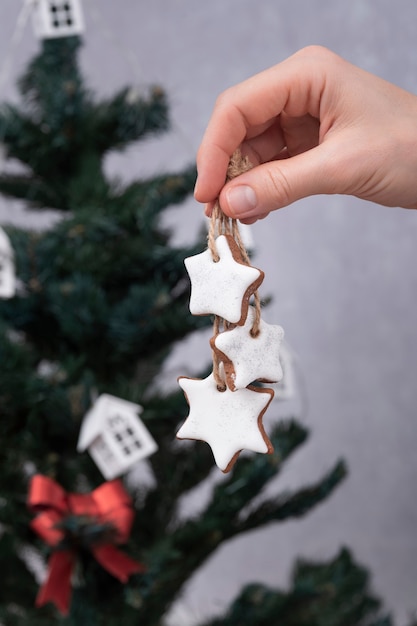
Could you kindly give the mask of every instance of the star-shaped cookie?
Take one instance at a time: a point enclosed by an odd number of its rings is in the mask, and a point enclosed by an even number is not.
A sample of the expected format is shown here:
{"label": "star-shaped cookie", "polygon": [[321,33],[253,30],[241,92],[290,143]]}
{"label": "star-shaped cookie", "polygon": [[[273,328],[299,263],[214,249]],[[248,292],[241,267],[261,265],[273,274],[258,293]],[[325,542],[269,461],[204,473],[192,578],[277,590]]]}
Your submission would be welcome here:
{"label": "star-shaped cookie", "polygon": [[250,306],[245,324],[219,334],[213,337],[210,341],[211,346],[224,366],[226,382],[231,391],[243,388],[257,380],[264,382],[278,382],[282,379],[283,375],[280,359],[279,349],[284,335],[284,331],[281,326],[268,324],[261,319],[259,323],[259,334],[254,338],[251,333],[256,313],[254,307]]}
{"label": "star-shaped cookie", "polygon": [[201,315],[214,314],[234,324],[243,324],[246,318],[250,298],[262,282],[264,274],[261,270],[245,264],[242,260],[238,246],[231,235],[221,235],[216,238],[216,245],[220,260],[215,262],[209,249],[199,254],[186,258],[184,262],[191,281],[190,312],[194,315]]}
{"label": "star-shaped cookie", "polygon": [[230,471],[240,452],[244,449],[262,453],[271,453],[274,449],[263,428],[262,419],[265,412],[273,397],[274,393],[272,389],[250,387],[233,392],[228,389],[224,391],[219,391],[214,377],[211,373],[206,379],[194,379],[186,377],[180,377],[178,381],[185,394],[190,409],[188,417],[177,433],[177,439],[191,439],[205,441],[210,445],[217,465],[224,472]]}

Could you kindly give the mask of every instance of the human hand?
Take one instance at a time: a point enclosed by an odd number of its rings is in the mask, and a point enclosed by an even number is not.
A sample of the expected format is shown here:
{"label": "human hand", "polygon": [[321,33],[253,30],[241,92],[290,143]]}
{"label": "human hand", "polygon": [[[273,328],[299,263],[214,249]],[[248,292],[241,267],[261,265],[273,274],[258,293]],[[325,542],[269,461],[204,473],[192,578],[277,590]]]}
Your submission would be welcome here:
{"label": "human hand", "polygon": [[[406,91],[353,65],[321,46],[311,46],[303,49],[281,63],[223,92],[218,98],[197,155],[198,178],[195,190],[195,199],[206,204],[206,214],[210,215],[214,202],[219,198],[221,208],[228,215],[248,224],[267,216],[272,210],[284,207],[301,198],[316,194],[347,194],[389,206],[417,209],[417,97]],[[243,154],[248,156],[255,168],[225,184],[227,166],[231,155],[239,145]]]}

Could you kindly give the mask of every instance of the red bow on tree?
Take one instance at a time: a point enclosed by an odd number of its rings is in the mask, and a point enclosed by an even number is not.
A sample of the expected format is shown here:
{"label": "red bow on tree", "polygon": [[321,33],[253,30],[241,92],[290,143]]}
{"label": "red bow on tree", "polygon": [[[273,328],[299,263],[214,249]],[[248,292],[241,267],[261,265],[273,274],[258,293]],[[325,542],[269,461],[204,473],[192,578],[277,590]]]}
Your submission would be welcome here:
{"label": "red bow on tree", "polygon": [[104,483],[90,494],[80,494],[68,493],[55,481],[45,476],[37,474],[32,478],[29,491],[28,506],[31,511],[39,514],[31,523],[32,529],[50,546],[55,549],[50,558],[48,565],[49,569],[46,581],[41,588],[36,599],[36,607],[52,601],[63,614],[68,614],[71,594],[71,576],[77,557],[77,548],[83,543],[80,539],[82,533],[71,531],[71,525],[77,529],[87,529],[89,549],[101,566],[122,582],[126,582],[131,574],[144,571],[144,566],[117,549],[114,545],[126,543],[129,536],[134,516],[130,498],[119,479]]}

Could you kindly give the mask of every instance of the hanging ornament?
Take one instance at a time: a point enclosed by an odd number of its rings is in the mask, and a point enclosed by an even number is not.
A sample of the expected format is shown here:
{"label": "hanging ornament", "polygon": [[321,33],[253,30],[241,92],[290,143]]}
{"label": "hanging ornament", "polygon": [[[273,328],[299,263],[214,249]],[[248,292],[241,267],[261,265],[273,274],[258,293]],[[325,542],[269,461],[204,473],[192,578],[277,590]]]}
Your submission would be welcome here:
{"label": "hanging ornament", "polygon": [[179,377],[179,384],[183,390],[190,408],[189,415],[177,434],[177,439],[191,439],[205,441],[210,445],[217,465],[223,472],[228,472],[231,468],[242,449],[251,450],[255,452],[264,453],[272,452],[272,445],[265,432],[262,423],[262,418],[274,395],[274,390],[250,386],[233,392],[227,389],[220,391],[212,373],[206,378],[202,380],[183,377]]}
{"label": "hanging ornament", "polygon": [[0,298],[8,299],[15,295],[16,287],[16,282],[14,258],[13,250],[9,239],[4,230],[0,227]]}
{"label": "hanging ornament", "polygon": [[84,30],[84,21],[81,7],[80,0],[34,0],[33,13],[33,24],[35,35],[40,39],[67,37],[75,35],[81,35]]}
{"label": "hanging ornament", "polygon": [[279,382],[283,376],[281,361],[281,344],[284,332],[281,326],[268,324],[260,319],[257,325],[257,334],[252,333],[256,318],[256,311],[254,307],[250,306],[245,324],[215,335],[210,341],[211,345],[219,360],[223,363],[224,367],[227,386],[233,391],[244,388],[255,381],[270,383]]}
{"label": "hanging ornament", "polygon": [[215,257],[209,249],[197,255],[185,259],[185,265],[190,277],[191,285],[190,312],[194,315],[201,315],[214,314],[225,319],[230,323],[243,324],[246,318],[249,304],[249,300],[263,280],[264,275],[262,271],[243,262],[240,250],[234,239],[231,235],[219,235],[215,242],[216,250]]}
{"label": "hanging ornament", "polygon": [[[270,454],[274,449],[264,430],[262,418],[274,395],[273,389],[250,385],[256,382],[278,382],[283,374],[280,361],[279,348],[284,334],[282,327],[269,325],[261,320],[261,307],[258,289],[264,277],[264,272],[251,266],[236,220],[225,217],[218,202],[214,206],[210,225],[208,250],[184,260],[191,282],[190,311],[193,315],[214,315],[214,335],[210,341],[213,355],[213,372],[204,380],[181,377],[177,380],[184,393],[189,406],[189,414],[177,434],[177,438],[201,440],[207,442],[212,449],[216,464],[224,472],[229,472],[243,449]],[[252,167],[237,150],[230,161],[227,179],[231,179]],[[252,297],[255,304],[249,305]]]}
{"label": "hanging ornament", "polygon": [[108,394],[101,394],[85,416],[81,428],[77,448],[80,453],[87,449],[105,479],[109,480],[127,472],[133,465],[154,453],[157,449],[157,445],[149,432],[138,416],[143,410],[141,406]]}
{"label": "hanging ornament", "polygon": [[30,510],[37,515],[31,523],[31,528],[54,550],[50,558],[48,575],[36,598],[36,606],[40,607],[49,602],[54,603],[63,615],[67,615],[71,598],[71,578],[80,550],[88,550],[101,566],[124,584],[131,574],[143,572],[145,568],[142,564],[132,559],[114,546],[126,543],[129,537],[134,517],[131,499],[120,481],[106,482],[89,494],[67,493],[58,483],[46,476],[36,474],[31,480],[27,503]]}

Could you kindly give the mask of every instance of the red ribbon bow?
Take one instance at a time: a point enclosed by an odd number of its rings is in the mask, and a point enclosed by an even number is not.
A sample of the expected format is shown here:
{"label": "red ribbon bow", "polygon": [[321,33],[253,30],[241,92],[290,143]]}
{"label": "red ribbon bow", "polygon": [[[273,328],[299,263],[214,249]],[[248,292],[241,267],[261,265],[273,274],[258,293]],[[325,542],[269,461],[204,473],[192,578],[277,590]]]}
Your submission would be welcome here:
{"label": "red ribbon bow", "polygon": [[[50,547],[57,548],[51,555],[48,565],[49,569],[46,581],[41,588],[36,599],[36,606],[41,606],[52,601],[63,614],[68,614],[71,594],[71,575],[77,558],[76,549],[58,547],[67,533],[59,526],[67,516],[82,516],[103,524],[108,524],[114,532],[113,544],[125,544],[129,536],[134,516],[130,498],[120,481],[116,480],[104,483],[90,494],[80,494],[68,493],[55,481],[45,476],[37,474],[32,478],[29,491],[28,506],[31,511],[39,514],[31,523],[31,527]],[[112,543],[96,543],[90,548],[92,553],[101,566],[122,582],[126,582],[131,574],[144,571],[144,566],[126,555],[115,547]]]}

